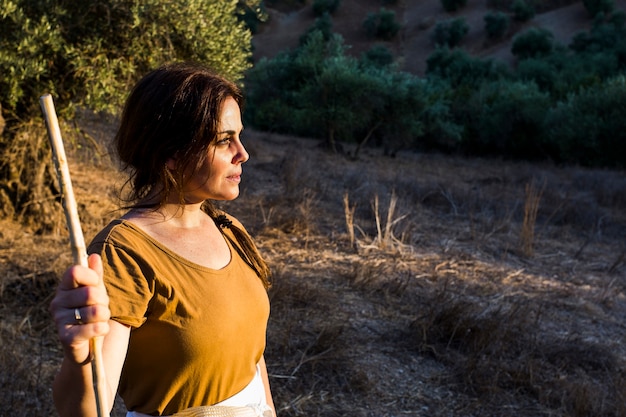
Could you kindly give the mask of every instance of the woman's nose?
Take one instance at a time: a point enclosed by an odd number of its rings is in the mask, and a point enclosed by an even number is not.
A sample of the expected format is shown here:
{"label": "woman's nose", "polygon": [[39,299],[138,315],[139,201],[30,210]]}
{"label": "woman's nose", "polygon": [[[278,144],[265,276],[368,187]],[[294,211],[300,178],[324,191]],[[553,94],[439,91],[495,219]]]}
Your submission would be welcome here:
{"label": "woman's nose", "polygon": [[244,163],[249,159],[249,155],[243,144],[239,141],[238,142],[235,155],[233,158],[233,163]]}

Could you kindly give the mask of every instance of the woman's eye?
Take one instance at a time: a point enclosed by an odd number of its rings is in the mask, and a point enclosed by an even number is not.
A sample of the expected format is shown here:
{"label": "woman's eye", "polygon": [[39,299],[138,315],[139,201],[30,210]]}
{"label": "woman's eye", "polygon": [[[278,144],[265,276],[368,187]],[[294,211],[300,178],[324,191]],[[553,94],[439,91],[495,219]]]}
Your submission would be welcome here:
{"label": "woman's eye", "polygon": [[229,137],[227,137],[217,141],[217,145],[226,145],[230,144],[230,143],[232,139]]}

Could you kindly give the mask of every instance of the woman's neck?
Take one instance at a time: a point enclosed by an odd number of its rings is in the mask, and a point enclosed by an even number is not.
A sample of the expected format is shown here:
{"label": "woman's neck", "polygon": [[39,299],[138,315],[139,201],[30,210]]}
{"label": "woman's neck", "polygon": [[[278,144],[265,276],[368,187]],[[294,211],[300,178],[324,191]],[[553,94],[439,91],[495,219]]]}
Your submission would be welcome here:
{"label": "woman's neck", "polygon": [[183,229],[192,229],[204,226],[209,218],[207,214],[202,210],[202,203],[181,205],[181,204],[166,203],[155,209],[145,208],[140,208],[132,209],[122,217],[129,220],[140,219],[147,221],[152,221],[160,223],[165,223],[172,227]]}

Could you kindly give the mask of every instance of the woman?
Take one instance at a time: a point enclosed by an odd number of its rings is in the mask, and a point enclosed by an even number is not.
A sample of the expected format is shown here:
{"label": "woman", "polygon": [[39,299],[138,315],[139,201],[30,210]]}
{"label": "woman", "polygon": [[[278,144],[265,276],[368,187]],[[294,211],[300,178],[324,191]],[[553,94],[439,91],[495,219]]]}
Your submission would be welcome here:
{"label": "woman", "polygon": [[210,415],[202,406],[236,406],[247,415],[271,416],[275,414],[263,355],[269,306],[266,290],[269,286],[269,269],[240,223],[232,217],[216,210],[209,200],[231,200],[238,197],[243,165],[249,157],[241,141],[242,124],[241,115],[242,95],[237,86],[205,68],[191,64],[166,65],[146,75],[134,88],[126,103],[114,144],[121,162],[129,174],[127,199],[129,211],[100,232],[89,245],[89,268],[75,266],[66,270],[50,307],[64,351],[63,361],[53,386],[55,404],[61,416],[90,416],[96,414],[90,362],[89,339],[103,335],[102,359],[108,386],[106,398],[111,405],[117,391],[123,398],[130,417],[150,415],[173,415],[186,409],[185,415]]}

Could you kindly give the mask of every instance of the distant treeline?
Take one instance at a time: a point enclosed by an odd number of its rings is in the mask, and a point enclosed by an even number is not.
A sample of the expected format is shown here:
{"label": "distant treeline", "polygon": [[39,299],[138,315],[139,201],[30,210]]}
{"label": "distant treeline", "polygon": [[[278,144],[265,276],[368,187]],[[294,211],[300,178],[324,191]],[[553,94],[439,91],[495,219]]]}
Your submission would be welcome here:
{"label": "distant treeline", "polygon": [[[365,144],[381,145],[390,152],[405,149],[423,150],[531,160],[548,160],[559,163],[618,168],[626,167],[626,13],[608,7],[594,12],[593,25],[590,30],[577,34],[568,46],[557,43],[549,30],[532,28],[514,35],[511,51],[517,60],[514,68],[494,60],[477,58],[443,41],[427,60],[427,73],[421,77],[399,70],[391,51],[379,44],[357,58],[348,55],[342,37],[332,31],[332,16],[324,12],[302,37],[298,48],[284,51],[271,59],[263,59],[247,72],[245,82],[248,101],[246,113],[247,122],[259,129],[324,139],[335,150],[344,142],[357,143],[356,153]],[[392,14],[382,9],[376,16],[379,23]],[[463,21],[448,26],[447,31],[463,30]],[[493,14],[484,21],[493,25],[499,16]],[[372,27],[372,22],[365,21],[364,28]]]}
{"label": "distant treeline", "polygon": [[[16,139],[29,123],[40,128],[38,95],[51,92],[64,119],[71,118],[71,110],[80,107],[116,113],[134,80],[149,69],[166,61],[193,60],[204,62],[245,85],[248,101],[246,123],[260,129],[320,138],[336,149],[344,142],[357,143],[356,154],[364,145],[382,146],[392,153],[400,149],[432,150],[477,155],[489,155],[618,168],[626,167],[626,13],[613,10],[613,0],[583,0],[593,22],[591,30],[577,34],[568,46],[558,44],[549,31],[533,28],[514,36],[511,50],[517,61],[514,68],[492,60],[476,59],[458,47],[468,30],[462,17],[436,23],[431,33],[437,48],[428,59],[424,77],[402,71],[391,51],[376,41],[395,38],[401,28],[393,11],[396,0],[381,0],[382,8],[364,18],[363,29],[376,46],[358,57],[349,56],[342,38],[332,30],[332,14],[341,7],[340,0],[313,0],[310,7],[319,18],[302,36],[298,47],[252,65],[251,34],[268,17],[262,0],[231,0],[227,1],[183,0],[179,2],[118,0],[70,3],[56,0],[4,0],[0,17],[0,110],[7,124],[0,136],[0,200],[4,191],[10,200],[28,201],[28,193],[17,192],[14,167],[26,164],[11,156],[21,149]],[[510,27],[510,20],[530,19],[537,7],[565,3],[572,0],[489,0],[493,10],[485,16],[485,31],[491,40],[505,35]],[[446,8],[459,9],[465,6],[465,0],[441,0]],[[301,7],[305,0],[281,0]],[[27,136],[21,136],[24,144],[31,143]]]}

